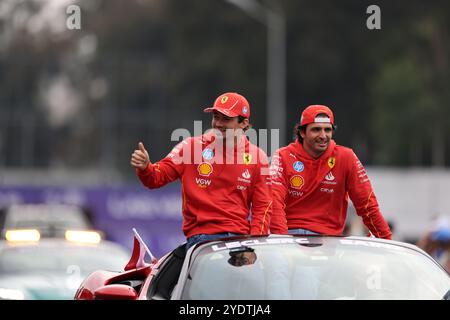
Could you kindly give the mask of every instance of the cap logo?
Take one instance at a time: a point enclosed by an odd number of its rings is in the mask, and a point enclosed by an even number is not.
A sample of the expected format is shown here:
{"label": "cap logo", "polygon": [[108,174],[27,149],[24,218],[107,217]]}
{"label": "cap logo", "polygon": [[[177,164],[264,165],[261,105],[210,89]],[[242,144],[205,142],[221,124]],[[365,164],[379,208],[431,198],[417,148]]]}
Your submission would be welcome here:
{"label": "cap logo", "polygon": [[244,106],[242,110],[242,111],[244,115],[247,114],[248,111],[247,106]]}
{"label": "cap logo", "polygon": [[221,101],[222,104],[225,104],[227,102],[228,98],[228,96],[222,96]]}

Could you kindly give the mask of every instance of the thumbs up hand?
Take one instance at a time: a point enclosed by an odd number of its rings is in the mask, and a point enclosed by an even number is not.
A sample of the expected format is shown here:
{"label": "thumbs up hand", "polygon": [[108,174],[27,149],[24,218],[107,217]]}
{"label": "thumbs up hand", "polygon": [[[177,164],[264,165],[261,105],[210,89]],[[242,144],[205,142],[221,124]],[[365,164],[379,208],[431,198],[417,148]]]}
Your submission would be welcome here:
{"label": "thumbs up hand", "polygon": [[134,151],[131,157],[131,161],[130,162],[132,167],[136,169],[145,170],[150,162],[149,155],[142,142],[139,142],[138,147],[138,149]]}

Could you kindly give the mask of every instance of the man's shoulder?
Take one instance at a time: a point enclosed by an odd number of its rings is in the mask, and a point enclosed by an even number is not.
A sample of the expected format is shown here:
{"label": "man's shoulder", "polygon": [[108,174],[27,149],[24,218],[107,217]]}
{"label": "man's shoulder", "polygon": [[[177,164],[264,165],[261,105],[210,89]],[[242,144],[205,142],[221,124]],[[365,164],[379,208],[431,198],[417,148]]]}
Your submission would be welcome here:
{"label": "man's shoulder", "polygon": [[362,167],[362,164],[358,157],[352,148],[347,147],[339,145],[336,145],[335,151],[334,153],[337,159],[344,162],[345,163],[354,164],[358,167]]}
{"label": "man's shoulder", "polygon": [[353,156],[354,154],[354,153],[353,149],[350,148],[345,146],[339,145],[336,144],[335,149],[336,154],[340,156],[348,157],[349,156]]}
{"label": "man's shoulder", "polygon": [[264,154],[266,154],[266,153],[263,149],[249,141],[248,142],[248,150],[251,152],[256,152]]}
{"label": "man's shoulder", "polygon": [[189,145],[190,146],[199,144],[202,145],[208,145],[213,141],[210,136],[203,134],[204,135],[194,136],[190,136],[184,139],[181,143],[187,146]]}
{"label": "man's shoulder", "polygon": [[280,157],[289,156],[289,154],[290,154],[297,151],[298,146],[297,146],[296,142],[293,142],[288,145],[284,147],[280,148],[276,150],[275,154],[278,154]]}
{"label": "man's shoulder", "polygon": [[248,153],[255,159],[257,163],[261,163],[266,164],[268,163],[268,157],[265,151],[261,148],[254,144],[249,141],[248,144]]}
{"label": "man's shoulder", "polygon": [[181,141],[176,144],[173,149],[176,150],[180,150],[185,148],[193,144],[195,137],[189,137],[185,138]]}

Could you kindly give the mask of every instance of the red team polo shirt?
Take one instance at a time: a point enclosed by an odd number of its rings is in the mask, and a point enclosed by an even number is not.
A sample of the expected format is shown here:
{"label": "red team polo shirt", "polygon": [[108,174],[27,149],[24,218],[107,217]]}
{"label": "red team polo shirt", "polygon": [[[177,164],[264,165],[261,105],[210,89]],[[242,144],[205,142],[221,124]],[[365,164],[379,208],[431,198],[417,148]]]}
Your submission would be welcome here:
{"label": "red team polo shirt", "polygon": [[388,226],[381,213],[369,179],[363,166],[357,157],[351,149],[337,145],[332,139],[327,150],[317,159],[312,158],[304,149],[298,140],[279,150],[273,155],[271,170],[272,177],[273,209],[271,227],[271,233],[287,234],[288,229],[304,228],[322,234],[341,235],[345,226],[349,195],[355,207],[357,214],[362,217],[364,223],[375,237],[390,239],[392,235]]}
{"label": "red team polo shirt", "polygon": [[[270,222],[272,200],[270,187],[271,179],[268,170],[268,160],[264,151],[249,142],[245,136],[241,137],[240,143],[229,150],[228,155],[225,147],[215,143],[215,134],[205,134],[201,136],[188,138],[176,146],[166,158],[154,164],[149,164],[145,171],[137,170],[137,174],[142,183],[149,188],[158,188],[177,179],[181,179],[182,195],[183,230],[187,238],[197,234],[213,234],[227,232],[242,234],[267,234]],[[233,164],[227,164],[227,160],[233,159]],[[248,220],[251,207],[251,222]]]}

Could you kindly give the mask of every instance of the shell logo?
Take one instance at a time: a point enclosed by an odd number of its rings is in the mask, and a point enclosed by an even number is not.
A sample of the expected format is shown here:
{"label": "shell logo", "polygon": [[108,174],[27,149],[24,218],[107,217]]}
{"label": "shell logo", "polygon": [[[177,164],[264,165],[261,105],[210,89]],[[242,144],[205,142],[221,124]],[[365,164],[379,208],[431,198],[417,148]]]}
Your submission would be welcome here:
{"label": "shell logo", "polygon": [[226,103],[228,99],[228,96],[222,96],[221,101],[222,104]]}
{"label": "shell logo", "polygon": [[213,169],[211,164],[206,162],[202,162],[204,163],[199,164],[197,168],[198,171],[200,175],[204,176],[208,176],[212,173]]}
{"label": "shell logo", "polygon": [[290,178],[290,183],[293,188],[298,189],[302,188],[302,187],[304,184],[304,180],[302,176],[298,175],[295,175]]}

